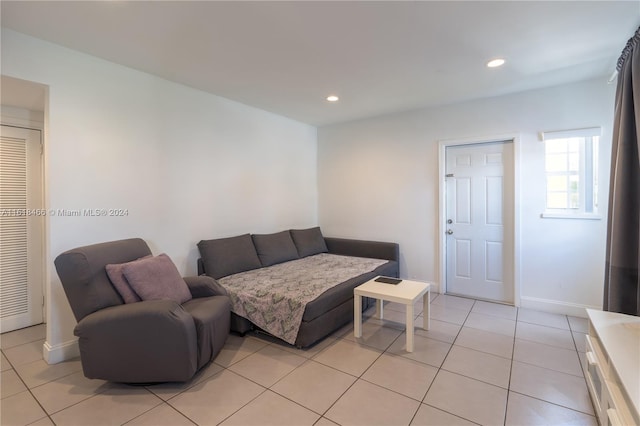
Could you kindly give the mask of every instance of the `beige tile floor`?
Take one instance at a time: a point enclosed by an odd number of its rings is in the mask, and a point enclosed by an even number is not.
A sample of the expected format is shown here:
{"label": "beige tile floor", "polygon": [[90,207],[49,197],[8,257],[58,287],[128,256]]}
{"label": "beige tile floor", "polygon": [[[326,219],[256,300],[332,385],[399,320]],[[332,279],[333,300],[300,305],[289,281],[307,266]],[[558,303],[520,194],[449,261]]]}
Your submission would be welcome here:
{"label": "beige tile floor", "polygon": [[[258,334],[242,337],[231,335],[222,351],[215,360],[188,383],[147,386],[130,386],[83,378],[79,359],[48,366],[41,356],[45,333],[44,324],[1,335],[0,339],[1,357],[1,425],[10,425],[350,425],[545,425],[574,424],[597,425],[580,364],[584,359],[584,335],[587,331],[587,320],[445,295],[433,295],[431,330],[416,329],[414,353],[405,352],[404,306],[392,304],[386,305],[384,321],[373,318],[371,309],[365,316],[362,339],[354,338],[351,323],[310,349],[299,350]],[[417,307],[417,324],[421,324],[422,305]]]}

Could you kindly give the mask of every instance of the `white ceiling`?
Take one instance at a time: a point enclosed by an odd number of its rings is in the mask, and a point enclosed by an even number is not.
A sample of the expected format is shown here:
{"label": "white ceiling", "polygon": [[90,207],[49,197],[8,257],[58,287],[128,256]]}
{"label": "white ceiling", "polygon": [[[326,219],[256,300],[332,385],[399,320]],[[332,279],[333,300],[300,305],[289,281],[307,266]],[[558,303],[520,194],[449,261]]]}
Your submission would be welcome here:
{"label": "white ceiling", "polygon": [[[640,24],[640,1],[438,1],[416,2],[302,1],[298,2],[120,1],[42,1],[0,1],[2,26],[234,100],[317,126],[428,106],[432,106],[562,84],[595,77],[610,78],[621,50]],[[487,69],[484,63],[499,55],[508,61],[500,69]],[[324,98],[331,93],[340,96],[340,102],[331,105]]]}

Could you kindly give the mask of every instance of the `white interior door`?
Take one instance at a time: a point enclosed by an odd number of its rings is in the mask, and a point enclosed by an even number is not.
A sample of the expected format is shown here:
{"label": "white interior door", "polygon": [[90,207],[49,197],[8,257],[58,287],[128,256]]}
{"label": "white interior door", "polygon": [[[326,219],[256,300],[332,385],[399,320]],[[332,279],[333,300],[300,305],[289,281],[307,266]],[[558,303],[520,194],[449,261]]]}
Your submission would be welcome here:
{"label": "white interior door", "polygon": [[500,142],[446,147],[446,256],[446,288],[449,293],[509,303],[514,303],[513,256],[513,218],[514,214],[513,141]]}
{"label": "white interior door", "polygon": [[0,331],[5,332],[25,327],[43,322],[43,247],[44,219],[42,183],[41,136],[40,131],[2,125],[0,133],[0,322]]}

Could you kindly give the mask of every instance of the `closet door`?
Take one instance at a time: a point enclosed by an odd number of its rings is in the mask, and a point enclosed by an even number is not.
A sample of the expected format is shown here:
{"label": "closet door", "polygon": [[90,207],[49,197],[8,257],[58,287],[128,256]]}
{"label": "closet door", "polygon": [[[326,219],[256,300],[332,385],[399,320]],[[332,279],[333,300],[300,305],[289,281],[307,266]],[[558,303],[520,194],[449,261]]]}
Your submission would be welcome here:
{"label": "closet door", "polygon": [[43,322],[43,305],[44,223],[43,196],[41,131],[2,125],[0,131],[0,329],[1,333],[38,324]]}

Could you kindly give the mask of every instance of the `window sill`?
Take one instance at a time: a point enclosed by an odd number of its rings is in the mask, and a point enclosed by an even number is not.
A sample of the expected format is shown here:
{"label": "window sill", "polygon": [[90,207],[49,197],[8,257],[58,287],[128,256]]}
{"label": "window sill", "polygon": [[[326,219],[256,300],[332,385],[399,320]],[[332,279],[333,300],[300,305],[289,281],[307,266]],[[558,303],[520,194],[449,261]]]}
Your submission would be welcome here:
{"label": "window sill", "polygon": [[558,219],[568,219],[591,220],[601,220],[603,217],[597,214],[587,213],[579,213],[575,214],[571,213],[561,213],[547,212],[543,212],[540,216],[541,218]]}

